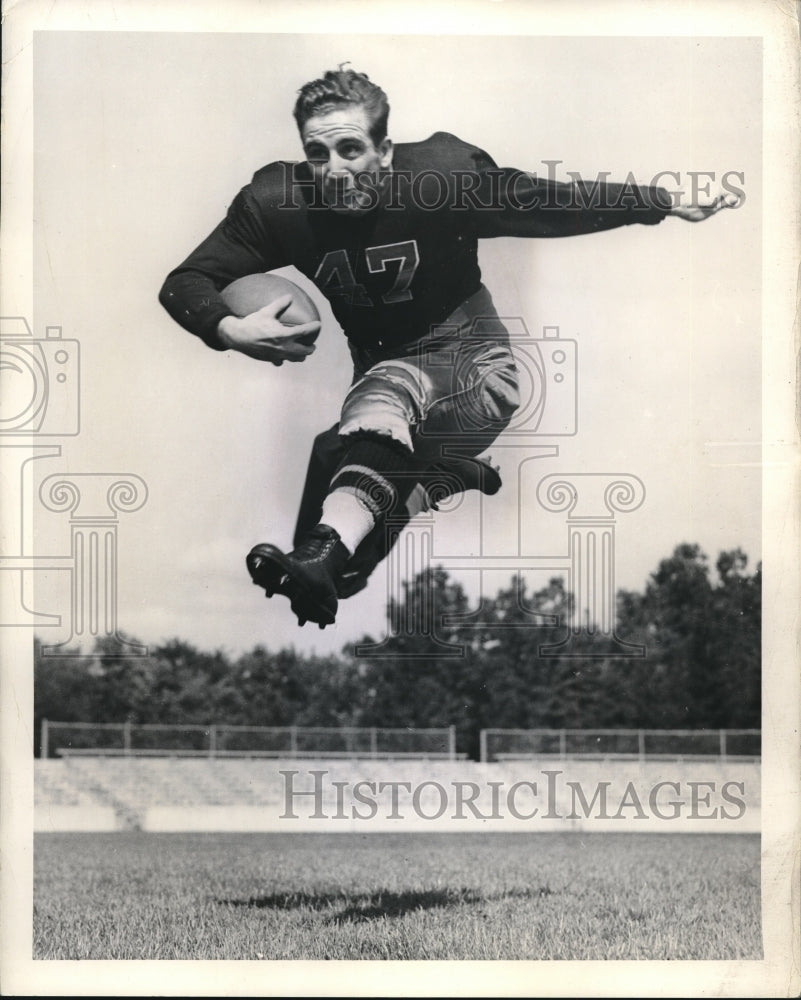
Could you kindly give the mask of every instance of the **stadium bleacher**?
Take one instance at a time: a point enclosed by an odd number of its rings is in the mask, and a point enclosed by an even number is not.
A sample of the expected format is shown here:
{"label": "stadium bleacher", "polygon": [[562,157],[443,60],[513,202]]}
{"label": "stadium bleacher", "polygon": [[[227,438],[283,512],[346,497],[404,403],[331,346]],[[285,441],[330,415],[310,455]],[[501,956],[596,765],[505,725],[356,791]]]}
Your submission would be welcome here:
{"label": "stadium bleacher", "polygon": [[[419,830],[601,830],[755,832],[759,827],[761,797],[759,761],[561,760],[549,758],[481,763],[465,760],[307,759],[116,756],[83,756],[35,761],[35,830],[98,829],[273,831],[414,829]],[[365,794],[379,803],[376,810],[357,802],[354,818],[353,788],[361,782]],[[503,820],[490,816],[493,784],[499,791]],[[599,788],[610,803],[607,816],[596,797]],[[459,803],[472,795],[477,788],[476,810]],[[391,787],[396,785],[399,805],[392,816]],[[518,816],[507,806],[513,786]],[[319,780],[321,792],[317,797],[309,794]],[[579,787],[590,811],[576,798]],[[288,800],[294,816],[286,816]],[[725,785],[728,797],[720,798]]]}

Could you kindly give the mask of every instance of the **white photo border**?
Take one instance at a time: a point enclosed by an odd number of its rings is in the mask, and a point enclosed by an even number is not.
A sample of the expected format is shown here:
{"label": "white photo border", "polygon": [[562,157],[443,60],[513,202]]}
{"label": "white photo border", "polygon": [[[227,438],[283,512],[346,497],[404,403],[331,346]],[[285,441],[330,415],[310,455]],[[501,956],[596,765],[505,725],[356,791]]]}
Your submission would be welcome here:
{"label": "white photo border", "polygon": [[4,629],[0,702],[2,817],[2,982],[5,995],[167,995],[604,996],[793,996],[799,992],[797,897],[799,842],[799,551],[799,459],[796,369],[798,333],[796,282],[799,259],[799,68],[797,7],[765,0],[704,2],[682,5],[601,0],[563,3],[468,0],[457,5],[443,0],[338,3],[241,0],[224,4],[127,0],[23,0],[5,5],[3,47],[3,271],[1,315],[32,315],[33,31],[296,32],[299,24],[315,24],[315,33],[419,33],[431,34],[678,35],[762,37],[764,46],[763,443],[763,800],[762,869],[764,960],[751,962],[515,962],[504,963],[304,962],[239,962],[36,962],[31,959],[32,910],[33,700],[30,632]]}

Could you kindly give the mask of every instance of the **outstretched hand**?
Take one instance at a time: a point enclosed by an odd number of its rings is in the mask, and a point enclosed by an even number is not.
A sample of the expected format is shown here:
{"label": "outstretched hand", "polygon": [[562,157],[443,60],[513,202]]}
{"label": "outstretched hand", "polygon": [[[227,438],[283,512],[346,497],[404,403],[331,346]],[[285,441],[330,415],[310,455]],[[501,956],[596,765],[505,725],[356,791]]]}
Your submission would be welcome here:
{"label": "outstretched hand", "polygon": [[740,198],[732,194],[722,194],[706,205],[685,205],[677,204],[668,213],[690,222],[701,222],[712,216],[724,208],[737,208],[740,203]]}
{"label": "outstretched hand", "polygon": [[321,328],[319,321],[295,325],[284,324],[279,317],[291,306],[292,298],[288,295],[279,298],[269,305],[244,317],[228,316],[221,320],[217,329],[219,338],[225,347],[235,350],[257,360],[266,361],[279,367],[284,361],[301,362],[316,350],[314,342]]}

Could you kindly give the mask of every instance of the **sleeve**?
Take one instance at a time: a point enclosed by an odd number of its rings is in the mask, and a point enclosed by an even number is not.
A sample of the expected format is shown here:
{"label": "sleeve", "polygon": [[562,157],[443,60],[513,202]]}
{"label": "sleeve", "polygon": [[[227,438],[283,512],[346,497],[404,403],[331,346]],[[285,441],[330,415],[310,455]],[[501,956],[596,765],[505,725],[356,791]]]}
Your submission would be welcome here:
{"label": "sleeve", "polygon": [[220,296],[219,291],[237,278],[245,275],[274,269],[288,263],[282,256],[267,219],[249,185],[240,191],[231,205],[226,217],[200,245],[176,268],[168,275],[160,291],[159,300],[174,320],[214,349],[224,350],[217,337],[217,327],[221,319],[232,314]]}
{"label": "sleeve", "polygon": [[630,181],[614,183],[597,180],[590,182],[579,180],[571,183],[559,182],[509,168],[493,168],[483,170],[480,185],[481,196],[480,211],[474,212],[478,237],[516,236],[521,237],[563,237],[608,230],[636,223],[651,225],[659,223],[669,213],[672,203],[669,193],[664,188],[639,186]]}

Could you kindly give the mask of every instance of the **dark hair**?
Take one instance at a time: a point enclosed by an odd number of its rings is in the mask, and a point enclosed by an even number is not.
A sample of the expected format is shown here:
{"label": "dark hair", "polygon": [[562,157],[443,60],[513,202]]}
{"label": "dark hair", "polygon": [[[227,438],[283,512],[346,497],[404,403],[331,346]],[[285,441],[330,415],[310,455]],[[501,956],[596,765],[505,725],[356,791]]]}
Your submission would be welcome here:
{"label": "dark hair", "polygon": [[323,77],[306,83],[300,90],[293,112],[298,128],[301,132],[304,125],[311,117],[324,114],[350,106],[364,107],[370,121],[369,135],[376,146],[387,136],[387,123],[390,110],[386,94],[380,87],[370,81],[367,75],[345,67],[346,63],[340,65],[338,69],[326,72]]}

